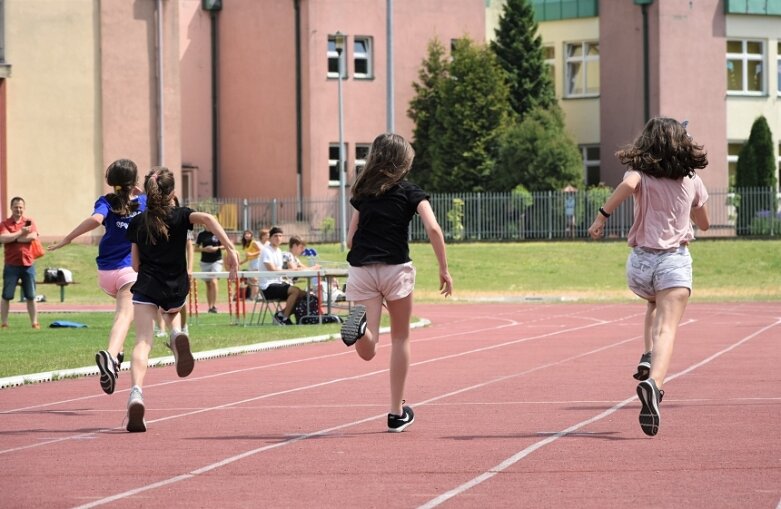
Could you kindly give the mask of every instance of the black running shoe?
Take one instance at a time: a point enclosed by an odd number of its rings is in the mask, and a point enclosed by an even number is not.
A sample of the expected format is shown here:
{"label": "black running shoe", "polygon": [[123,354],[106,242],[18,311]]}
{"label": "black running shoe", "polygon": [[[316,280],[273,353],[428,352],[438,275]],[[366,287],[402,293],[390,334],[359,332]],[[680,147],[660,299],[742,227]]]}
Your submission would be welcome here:
{"label": "black running shoe", "polygon": [[170,347],[174,355],[174,359],[177,375],[180,377],[186,377],[193,371],[194,365],[194,359],[191,352],[188,335],[181,331],[177,330],[172,330],[170,337]]}
{"label": "black running shoe", "polygon": [[644,433],[650,436],[656,436],[660,423],[660,416],[659,403],[661,403],[663,396],[663,392],[658,389],[654,380],[650,378],[638,384],[637,389],[637,394],[642,406],[639,416],[639,422]]}
{"label": "black running shoe", "polygon": [[638,363],[636,372],[633,376],[636,380],[643,381],[648,379],[650,373],[651,363],[651,352],[645,352],[641,357]]}
{"label": "black running shoe", "polygon": [[402,406],[403,413],[401,416],[392,414],[388,414],[388,432],[401,432],[403,431],[414,422],[414,413],[411,407],[407,406]]}
{"label": "black running shoe", "polygon": [[341,328],[341,337],[344,343],[349,347],[356,343],[359,339],[365,335],[367,323],[366,318],[366,310],[364,305],[355,305],[352,309],[347,319]]}
{"label": "black running shoe", "polygon": [[116,362],[108,351],[99,351],[95,357],[96,363],[100,372],[100,384],[103,391],[107,394],[111,394],[114,392],[118,375],[119,365],[117,361]]}
{"label": "black running shoe", "polygon": [[117,356],[117,360],[118,364],[122,364],[124,360],[124,352],[122,351],[120,351]]}

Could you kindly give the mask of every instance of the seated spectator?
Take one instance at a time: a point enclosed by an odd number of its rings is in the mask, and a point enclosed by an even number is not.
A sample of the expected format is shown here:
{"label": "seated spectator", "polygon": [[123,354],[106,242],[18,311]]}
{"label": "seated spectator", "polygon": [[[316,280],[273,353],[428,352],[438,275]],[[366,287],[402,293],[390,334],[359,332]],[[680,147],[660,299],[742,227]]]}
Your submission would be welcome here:
{"label": "seated spectator", "polygon": [[289,250],[283,254],[283,268],[287,270],[303,270],[310,269],[315,270],[320,268],[320,265],[307,266],[301,262],[299,258],[306,248],[306,243],[299,237],[294,235],[290,237],[288,244],[289,246]]}
{"label": "seated spectator", "polygon": [[[284,309],[275,314],[274,319],[276,323],[283,325],[292,325],[290,317],[294,310],[298,301],[304,296],[304,291],[299,288],[284,281],[281,276],[274,278],[261,277],[260,282],[260,288],[265,298],[269,300],[284,300],[286,304]],[[282,252],[279,247],[282,241],[283,233],[282,228],[276,227],[271,227],[269,245],[263,248],[261,258],[264,270],[275,272],[283,271],[283,259]]]}

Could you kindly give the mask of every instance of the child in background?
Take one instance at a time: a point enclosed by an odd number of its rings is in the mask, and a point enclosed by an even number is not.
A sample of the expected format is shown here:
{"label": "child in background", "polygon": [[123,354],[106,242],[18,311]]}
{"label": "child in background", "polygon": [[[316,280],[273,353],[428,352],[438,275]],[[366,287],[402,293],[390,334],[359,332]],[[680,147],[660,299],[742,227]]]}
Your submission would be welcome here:
{"label": "child in background", "polygon": [[656,435],[660,424],[660,404],[664,394],[662,388],[669,366],[678,327],[692,289],[692,262],[687,245],[694,238],[692,222],[703,231],[710,227],[706,204],[708,197],[707,190],[695,170],[705,168],[708,162],[702,146],[695,143],[686,131],[686,124],[669,118],[652,118],[633,144],[615,153],[621,162],[629,167],[623,180],[601,208],[588,231],[593,239],[602,238],[607,219],[628,196],[634,196],[634,222],[628,234],[628,243],[632,248],[625,266],[629,288],[647,302],[644,330],[644,349],[634,377],[641,381],[636,389],[641,403],[639,422],[644,433],[651,436]]}
{"label": "child in background", "polygon": [[188,260],[186,254],[187,232],[192,229],[192,224],[201,224],[218,237],[225,249],[225,262],[231,277],[235,279],[238,266],[238,255],[226,233],[214,216],[175,205],[174,188],[175,183],[173,174],[165,167],[155,167],[146,175],[144,187],[147,195],[147,210],[132,220],[126,236],[132,244],[131,250],[133,267],[138,271],[138,278],[132,288],[136,333],[136,344],[133,351],[131,367],[132,387],[128,403],[127,429],[130,433],[147,431],[144,417],[145,409],[142,392],[143,381],[146,373],[149,354],[153,344],[153,323],[159,309],[167,326],[171,330],[169,346],[173,352],[177,374],[181,377],[187,377],[193,370],[194,360],[190,348],[188,335],[172,326],[174,317],[184,306],[189,290]]}
{"label": "child in background", "polygon": [[[263,245],[258,241],[254,239],[254,233],[250,230],[245,230],[242,236],[242,247],[244,251],[244,257],[239,264],[248,263],[247,271],[260,271],[261,264],[260,256]],[[248,298],[255,301],[259,289],[258,284],[258,279],[252,277],[247,279],[249,290],[249,294]]]}
{"label": "child in background", "polygon": [[353,185],[351,203],[355,210],[352,216],[347,237],[349,267],[348,272],[347,298],[356,303],[341,330],[341,338],[347,346],[355,345],[358,355],[367,362],[375,356],[383,304],[387,306],[391,321],[390,404],[387,425],[389,432],[401,432],[414,422],[413,408],[404,405],[404,391],[410,360],[410,344],[409,337],[415,279],[415,269],[410,259],[408,242],[409,224],[416,212],[420,216],[439,264],[440,293],[448,297],[452,292],[452,279],[448,269],[444,237],[429,202],[429,196],[417,186],[405,180],[413,161],[415,150],[398,134],[382,134],[375,139],[370,149],[365,167]]}
{"label": "child in background", "polygon": [[59,242],[55,242],[48,246],[48,251],[54,251],[69,244],[76,238],[103,225],[105,232],[99,244],[97,262],[99,287],[107,294],[115,300],[115,316],[109,336],[107,350],[98,351],[95,358],[100,372],[100,384],[103,391],[110,395],[114,392],[119,372],[119,367],[123,360],[123,346],[133,315],[130,288],[136,280],[137,275],[131,264],[131,245],[125,235],[132,218],[146,209],[146,198],[137,187],[137,168],[134,162],[127,159],[120,159],[110,164],[106,170],[105,179],[107,184],[113,188],[113,192],[99,198],[95,203],[92,215],[86,218]]}

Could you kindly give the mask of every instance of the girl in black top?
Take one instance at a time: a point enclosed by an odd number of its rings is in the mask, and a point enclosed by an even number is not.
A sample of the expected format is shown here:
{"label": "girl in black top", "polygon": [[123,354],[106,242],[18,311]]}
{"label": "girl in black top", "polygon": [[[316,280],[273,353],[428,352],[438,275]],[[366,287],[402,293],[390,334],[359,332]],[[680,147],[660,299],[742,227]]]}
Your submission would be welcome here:
{"label": "girl in black top", "polygon": [[177,374],[183,378],[191,373],[194,365],[187,334],[172,327],[172,320],[182,308],[189,290],[188,264],[186,254],[187,235],[193,224],[203,225],[218,236],[226,248],[225,263],[230,272],[230,277],[235,279],[238,266],[238,255],[226,233],[214,216],[175,205],[174,192],[175,183],[173,174],[165,167],[155,167],[146,176],[144,185],[147,198],[147,210],[132,219],[126,236],[131,243],[132,264],[138,275],[136,282],[131,289],[133,296],[136,343],[133,352],[131,366],[132,387],[128,405],[128,431],[146,431],[142,387],[149,355],[153,342],[153,326],[155,317],[160,310],[168,328],[172,329],[169,346],[173,351]]}
{"label": "girl in black top", "polygon": [[367,362],[375,356],[383,303],[387,306],[391,321],[390,404],[388,419],[388,431],[401,432],[415,420],[411,407],[403,405],[403,397],[410,356],[409,336],[415,274],[409,255],[408,234],[409,224],[416,212],[420,216],[439,264],[440,293],[448,297],[452,292],[452,279],[448,271],[444,238],[431,207],[428,195],[417,186],[404,179],[410,171],[415,151],[401,136],[394,134],[382,134],[375,139],[370,149],[365,167],[353,185],[351,203],[354,209],[347,236],[349,270],[346,298],[356,303],[341,330],[343,340],[348,346],[355,344],[358,355]]}

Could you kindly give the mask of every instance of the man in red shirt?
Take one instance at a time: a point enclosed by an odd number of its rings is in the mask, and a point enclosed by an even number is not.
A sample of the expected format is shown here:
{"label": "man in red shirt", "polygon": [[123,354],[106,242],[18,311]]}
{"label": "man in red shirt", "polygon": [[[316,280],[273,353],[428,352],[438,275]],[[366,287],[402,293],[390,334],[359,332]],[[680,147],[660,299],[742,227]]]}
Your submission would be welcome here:
{"label": "man in red shirt", "polygon": [[0,223],[0,241],[4,246],[4,259],[2,300],[0,304],[0,327],[7,328],[10,302],[14,297],[18,281],[21,279],[23,292],[33,329],[39,329],[35,299],[35,277],[34,258],[32,254],[30,242],[39,236],[35,222],[30,218],[24,216],[25,202],[21,197],[14,197],[11,201],[11,216]]}

